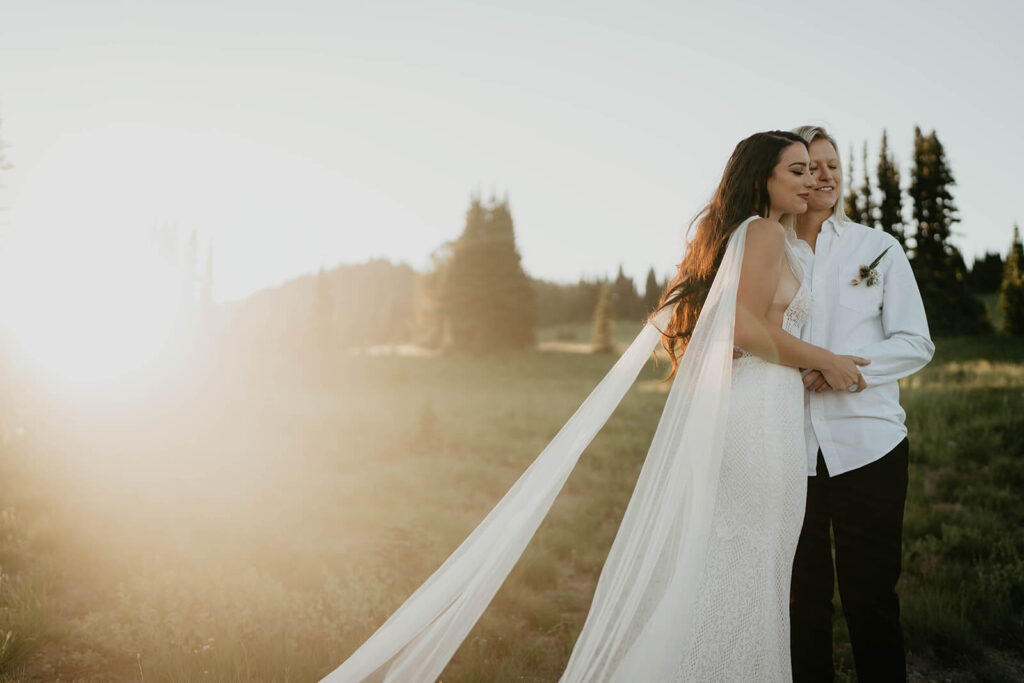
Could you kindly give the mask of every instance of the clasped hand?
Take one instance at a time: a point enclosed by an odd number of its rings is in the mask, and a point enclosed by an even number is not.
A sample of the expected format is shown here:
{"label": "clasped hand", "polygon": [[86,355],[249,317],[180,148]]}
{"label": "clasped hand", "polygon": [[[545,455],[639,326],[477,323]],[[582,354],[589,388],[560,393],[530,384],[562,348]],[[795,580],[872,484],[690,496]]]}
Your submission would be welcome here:
{"label": "clasped hand", "polygon": [[805,388],[809,391],[820,393],[827,389],[840,390],[845,390],[856,393],[862,391],[867,385],[858,367],[870,364],[870,360],[851,355],[835,355],[832,367],[820,369],[811,369],[804,374],[803,381]]}
{"label": "clasped hand", "polygon": [[[828,389],[839,390],[845,390],[855,393],[862,391],[867,385],[858,367],[870,364],[870,360],[861,357],[850,355],[835,355],[833,365],[826,369],[800,369],[804,373],[803,382],[806,390],[819,393]],[[740,352],[734,349],[733,359],[737,359],[741,356]]]}

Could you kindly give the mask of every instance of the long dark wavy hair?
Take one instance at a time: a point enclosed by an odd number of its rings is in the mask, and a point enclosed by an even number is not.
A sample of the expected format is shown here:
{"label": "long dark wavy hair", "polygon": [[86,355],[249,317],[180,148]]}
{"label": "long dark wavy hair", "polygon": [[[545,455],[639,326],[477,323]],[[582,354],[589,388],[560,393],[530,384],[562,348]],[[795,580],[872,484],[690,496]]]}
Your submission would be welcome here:
{"label": "long dark wavy hair", "polygon": [[668,353],[672,364],[671,379],[678,370],[679,357],[689,341],[725,252],[729,238],[744,220],[753,215],[768,217],[770,208],[767,183],[784,149],[794,144],[809,145],[802,137],[787,131],[769,131],[754,134],[738,143],[727,163],[723,176],[711,200],[691,221],[687,232],[696,231],[674,278],[669,282],[661,297],[657,310],[676,304],[671,321],[663,332],[662,344]]}

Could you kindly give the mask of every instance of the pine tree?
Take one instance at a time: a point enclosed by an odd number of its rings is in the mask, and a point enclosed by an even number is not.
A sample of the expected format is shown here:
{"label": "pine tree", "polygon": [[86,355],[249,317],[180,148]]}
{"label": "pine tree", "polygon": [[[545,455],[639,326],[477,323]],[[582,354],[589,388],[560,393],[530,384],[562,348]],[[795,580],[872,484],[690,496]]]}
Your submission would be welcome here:
{"label": "pine tree", "polygon": [[641,305],[639,296],[632,278],[625,275],[623,268],[620,264],[612,289],[613,303],[613,312],[615,319],[624,320],[638,318]]}
{"label": "pine tree", "polygon": [[575,317],[582,314],[589,320],[593,318],[593,314],[600,298],[600,292],[604,285],[605,280],[588,280],[581,277],[577,286],[572,305]]}
{"label": "pine tree", "polygon": [[887,133],[883,130],[877,173],[877,182],[881,199],[878,209],[878,225],[885,231],[894,236],[904,250],[907,248],[902,219],[902,195],[900,187],[900,172],[893,156],[888,147]]}
{"label": "pine tree", "polygon": [[1019,229],[1016,223],[1014,225],[1014,230],[1017,237],[1014,239],[1012,247],[1016,256],[1019,266],[1024,274],[1024,248],[1019,237]]}
{"label": "pine tree", "polygon": [[507,199],[500,202],[492,199],[487,207],[474,197],[468,210],[464,232],[454,244],[443,280],[442,306],[451,345],[456,348],[481,351],[500,347],[518,348],[532,345],[534,341],[535,310],[532,290],[529,279],[521,267],[521,259],[515,245],[514,227]]}
{"label": "pine tree", "polygon": [[614,350],[612,338],[613,322],[613,294],[611,284],[605,281],[601,286],[599,297],[594,313],[594,332],[593,351],[597,353],[606,353]]}
{"label": "pine tree", "polygon": [[877,226],[875,218],[875,209],[868,171],[868,157],[867,144],[865,140],[862,150],[862,160],[863,182],[860,191],[860,204],[859,208],[860,218],[858,222],[866,226],[874,228]]}
{"label": "pine tree", "polygon": [[649,269],[646,280],[643,300],[644,304],[644,313],[649,314],[654,311],[660,301],[662,286],[658,281],[653,267]]}
{"label": "pine tree", "polygon": [[1024,336],[1024,269],[1024,251],[1018,226],[1014,224],[1013,241],[1005,263],[999,301],[1004,331],[1013,336]]}
{"label": "pine tree", "polygon": [[949,241],[952,234],[952,226],[960,220],[949,188],[955,184],[945,158],[944,150],[934,132],[924,137],[919,127],[915,127],[914,162],[909,193],[913,202],[913,214],[916,225],[915,244],[915,256],[924,259],[929,263],[941,263],[947,257],[950,247]]}
{"label": "pine tree", "polygon": [[1003,277],[1004,263],[1002,255],[997,252],[986,252],[984,256],[976,258],[968,275],[968,282],[972,291],[976,293],[991,293],[999,291]]}
{"label": "pine tree", "polygon": [[911,262],[927,313],[930,329],[934,336],[975,334],[992,331],[983,304],[973,297],[967,286],[965,265],[961,254],[950,241],[953,226],[959,219],[950,189],[955,183],[942,146],[934,131],[925,137],[919,127],[915,127],[914,146],[914,165],[912,169],[909,193],[911,197],[916,231],[914,235],[915,244]]}
{"label": "pine tree", "polygon": [[420,345],[436,349],[449,343],[444,304],[444,281],[454,248],[454,242],[445,242],[430,255],[431,267],[425,272],[417,275],[414,280],[413,303],[413,314],[415,331],[413,335],[414,341]]}
{"label": "pine tree", "polygon": [[849,220],[856,223],[861,223],[863,217],[860,211],[860,202],[858,198],[858,192],[855,186],[854,178],[853,149],[851,145],[849,157],[849,165],[846,186],[846,194],[844,198],[846,215]]}

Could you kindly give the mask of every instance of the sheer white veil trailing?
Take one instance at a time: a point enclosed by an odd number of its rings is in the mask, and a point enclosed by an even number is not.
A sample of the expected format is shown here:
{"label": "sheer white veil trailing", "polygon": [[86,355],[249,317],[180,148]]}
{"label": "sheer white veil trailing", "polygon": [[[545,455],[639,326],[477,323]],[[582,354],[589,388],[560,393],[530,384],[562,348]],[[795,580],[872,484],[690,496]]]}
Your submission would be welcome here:
{"label": "sheer white veil trailing", "polygon": [[[753,216],[734,231],[670,391],[639,479],[601,574],[592,606],[563,676],[562,681],[671,681],[689,636],[696,590],[701,576],[717,490],[726,420],[729,408],[736,295],[747,227]],[[537,530],[581,454],[623,398],[658,343],[671,312],[665,309],[650,321],[593,392],[486,518],[437,570],[350,658],[322,680],[334,683],[364,681],[435,681],[478,619]]]}

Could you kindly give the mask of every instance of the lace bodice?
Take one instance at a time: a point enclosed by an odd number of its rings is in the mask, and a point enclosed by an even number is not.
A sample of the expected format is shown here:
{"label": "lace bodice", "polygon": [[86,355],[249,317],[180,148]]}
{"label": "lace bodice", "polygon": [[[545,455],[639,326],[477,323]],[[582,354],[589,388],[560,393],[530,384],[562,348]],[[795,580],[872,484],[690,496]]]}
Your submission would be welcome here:
{"label": "lace bodice", "polygon": [[803,326],[810,317],[812,305],[812,296],[810,290],[803,281],[798,290],[784,312],[783,319],[783,329],[787,332],[798,337]]}

